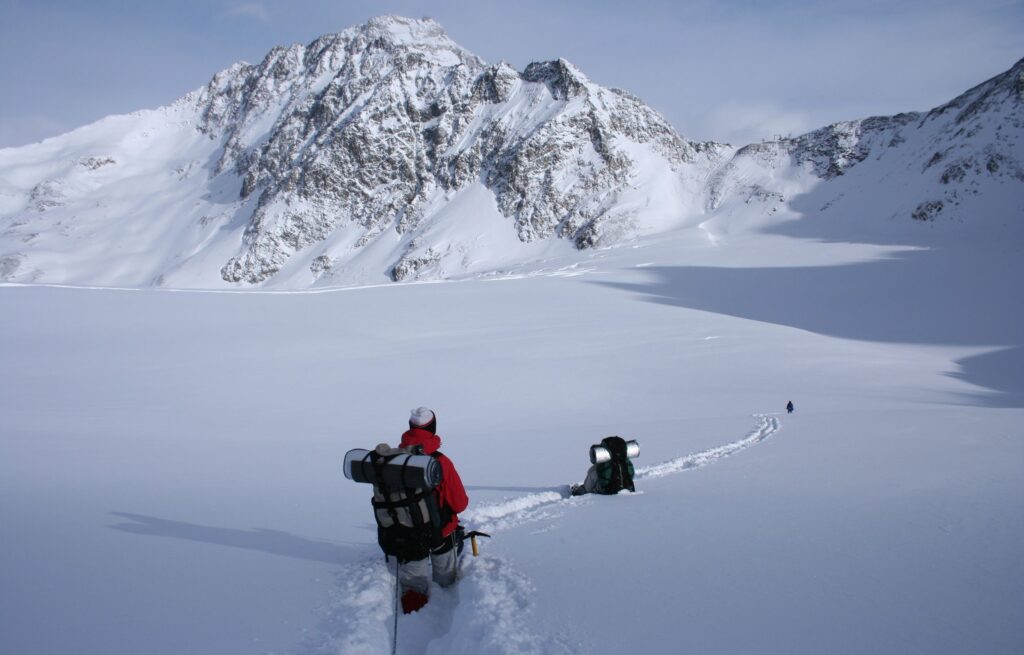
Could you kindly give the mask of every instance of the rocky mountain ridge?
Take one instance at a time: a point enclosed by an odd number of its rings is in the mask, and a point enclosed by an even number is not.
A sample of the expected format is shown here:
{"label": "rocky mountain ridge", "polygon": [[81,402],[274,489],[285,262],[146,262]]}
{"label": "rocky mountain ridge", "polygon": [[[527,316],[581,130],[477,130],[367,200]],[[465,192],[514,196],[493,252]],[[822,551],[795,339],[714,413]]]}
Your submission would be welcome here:
{"label": "rocky mountain ridge", "polygon": [[[393,280],[444,277],[535,257],[539,249],[566,243],[580,249],[614,245],[635,237],[694,225],[731,212],[808,215],[791,204],[795,196],[826,196],[820,212],[852,211],[871,175],[884,184],[907,177],[914,192],[878,211],[928,222],[955,215],[960,203],[996,182],[1012,199],[1024,178],[1021,133],[1024,62],[933,111],[838,123],[801,136],[739,147],[682,138],[660,115],[629,93],[596,85],[567,60],[533,63],[520,73],[505,63],[487,64],[452,41],[436,22],[390,16],[300,45],[275,48],[257,65],[235,64],[168,108],[104,121],[37,145],[0,152],[0,217],[0,276],[13,281],[79,281],[136,286],[331,285],[386,277]],[[115,271],[89,274],[102,256],[116,260]]]}
{"label": "rocky mountain ridge", "polygon": [[883,169],[881,162],[897,162],[911,175],[919,174],[934,197],[921,200],[908,215],[914,220],[930,221],[959,204],[964,194],[979,195],[979,179],[991,178],[1012,184],[1024,183],[1024,138],[1024,62],[1023,58],[1007,71],[967,91],[951,101],[928,112],[914,112],[836,123],[797,137],[749,145],[739,149],[728,163],[716,172],[709,186],[707,208],[712,211],[720,206],[730,187],[730,174],[747,159],[765,170],[774,170],[786,165],[801,167],[823,181],[833,181],[861,165]]}
{"label": "rocky mountain ridge", "polygon": [[[242,250],[221,269],[226,281],[259,283],[276,273],[293,253],[324,240],[341,225],[355,225],[363,231],[356,243],[359,248],[392,227],[400,235],[410,233],[423,220],[426,206],[439,194],[452,194],[478,179],[492,192],[501,213],[510,220],[523,243],[557,235],[585,248],[605,241],[611,210],[631,175],[633,161],[616,143],[619,139],[652,146],[674,170],[683,165],[713,164],[715,146],[685,141],[659,116],[633,97],[593,85],[579,70],[564,60],[531,64],[520,74],[504,63],[489,66],[450,41],[436,23],[389,17],[301,46],[273,50],[259,66],[234,68],[219,75],[194,99],[203,118],[202,129],[227,141],[216,171],[233,170],[243,178],[241,198],[258,197]],[[416,247],[391,270],[397,280],[418,268]],[[257,126],[269,115],[276,118],[266,133]],[[316,265],[330,267],[329,255]]]}

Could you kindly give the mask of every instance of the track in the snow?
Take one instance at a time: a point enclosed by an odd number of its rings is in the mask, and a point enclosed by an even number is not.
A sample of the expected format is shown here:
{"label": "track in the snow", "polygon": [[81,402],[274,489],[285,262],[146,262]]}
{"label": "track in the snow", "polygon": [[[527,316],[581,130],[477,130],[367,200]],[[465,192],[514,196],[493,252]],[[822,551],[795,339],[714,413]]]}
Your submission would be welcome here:
{"label": "track in the snow", "polygon": [[[547,490],[473,508],[460,515],[463,523],[484,531],[500,531],[553,516],[568,504],[577,500],[569,496],[569,486],[565,485]],[[742,439],[720,446],[648,466],[636,468],[635,480],[645,480],[676,474],[686,470],[703,467],[742,451],[765,440],[779,430],[780,422],[777,416],[769,414],[754,415],[758,421],[756,426]]]}

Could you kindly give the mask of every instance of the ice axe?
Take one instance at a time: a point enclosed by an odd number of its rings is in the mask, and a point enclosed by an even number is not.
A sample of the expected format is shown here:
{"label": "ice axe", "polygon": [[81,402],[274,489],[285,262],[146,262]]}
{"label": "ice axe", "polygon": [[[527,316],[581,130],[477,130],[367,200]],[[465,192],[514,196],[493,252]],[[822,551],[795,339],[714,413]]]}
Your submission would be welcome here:
{"label": "ice axe", "polygon": [[463,541],[468,538],[471,542],[472,552],[474,557],[479,556],[479,549],[477,541],[477,537],[490,538],[490,535],[479,531],[470,531],[462,536]]}

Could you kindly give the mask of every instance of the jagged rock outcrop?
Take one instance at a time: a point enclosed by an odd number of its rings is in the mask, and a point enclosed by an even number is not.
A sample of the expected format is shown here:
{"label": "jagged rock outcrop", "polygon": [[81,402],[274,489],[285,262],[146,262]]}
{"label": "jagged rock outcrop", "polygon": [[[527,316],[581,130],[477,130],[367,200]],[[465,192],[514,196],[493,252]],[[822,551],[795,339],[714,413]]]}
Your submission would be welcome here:
{"label": "jagged rock outcrop", "polygon": [[917,221],[934,221],[960,204],[964,194],[978,194],[979,178],[995,178],[1024,183],[1024,164],[1021,160],[1021,132],[1024,125],[1024,59],[1008,71],[969,90],[952,101],[925,113],[916,112],[837,123],[797,137],[751,144],[739,149],[730,161],[714,172],[709,180],[706,207],[713,212],[732,194],[750,187],[746,180],[750,175],[737,176],[736,172],[747,165],[768,171],[793,166],[800,167],[825,181],[832,181],[869,161],[874,168],[898,159],[899,166],[921,174],[935,197],[923,199],[905,211],[905,215]]}
{"label": "jagged rock outcrop", "polygon": [[[521,74],[502,63],[488,66],[450,40],[435,22],[384,17],[308,45],[274,49],[259,66],[236,66],[219,74],[195,97],[206,133],[226,141],[216,171],[234,170],[243,177],[241,197],[259,196],[241,251],[221,269],[225,280],[257,284],[275,274],[295,252],[322,241],[341,225],[358,225],[364,232],[363,245],[390,228],[402,235],[418,226],[429,203],[479,180],[493,192],[498,206],[523,242],[554,237],[570,239],[580,248],[601,243],[603,221],[635,169],[622,143],[650,144],[674,172],[684,164],[709,164],[719,152],[713,145],[684,141],[658,114],[627,93],[600,88],[566,60],[530,64]],[[398,280],[417,268],[398,261],[392,271]]]}

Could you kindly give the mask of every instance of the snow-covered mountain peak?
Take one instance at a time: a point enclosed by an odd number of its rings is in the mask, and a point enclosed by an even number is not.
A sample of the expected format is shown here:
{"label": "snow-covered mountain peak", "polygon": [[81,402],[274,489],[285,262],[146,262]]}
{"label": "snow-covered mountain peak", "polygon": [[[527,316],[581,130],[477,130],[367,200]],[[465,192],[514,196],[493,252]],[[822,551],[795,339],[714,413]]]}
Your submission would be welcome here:
{"label": "snow-covered mountain peak", "polygon": [[405,46],[421,49],[431,48],[461,50],[460,46],[450,39],[440,24],[431,18],[413,19],[396,15],[387,15],[372,18],[364,25],[346,30],[345,33],[362,34],[371,40],[382,39],[394,47]]}
{"label": "snow-covered mountain peak", "polygon": [[540,82],[547,85],[553,97],[557,99],[565,99],[580,95],[586,92],[589,79],[575,66],[566,60],[559,57],[559,60],[544,62],[535,62],[528,65],[522,75],[525,80],[533,82]]}
{"label": "snow-covered mountain peak", "polygon": [[520,73],[504,61],[489,65],[451,40],[433,20],[385,16],[302,45],[274,47],[258,64],[238,63],[214,75],[208,84],[166,108],[107,119],[38,145],[0,152],[0,277],[11,280],[141,286],[207,287],[269,285],[294,288],[473,275],[574,255],[573,250],[615,245],[638,237],[700,225],[707,234],[754,229],[824,213],[862,217],[865,197],[879,206],[873,214],[895,225],[965,220],[985,192],[997,199],[994,216],[1017,212],[1024,173],[1022,148],[1024,62],[927,114],[910,113],[837,123],[800,136],[738,148],[686,139],[653,109],[628,92],[600,87],[566,59],[532,63]]}
{"label": "snow-covered mountain peak", "polygon": [[1015,65],[1005,72],[972,88],[951,101],[928,112],[928,119],[933,119],[956,111],[955,119],[957,123],[963,123],[975,115],[993,109],[1009,110],[1014,113],[1019,112],[1024,102],[1024,59],[1020,59]]}
{"label": "snow-covered mountain peak", "polygon": [[[390,274],[395,279],[450,271],[441,260],[467,259],[463,237],[447,237],[443,243],[429,243],[418,233],[444,214],[454,197],[476,183],[489,190],[496,203],[485,214],[501,213],[516,228],[510,236],[522,244],[562,236],[579,246],[596,245],[642,228],[631,212],[608,212],[626,190],[639,160],[653,155],[663,175],[675,177],[683,164],[710,166],[711,156],[697,157],[698,147],[679,138],[663,118],[634,98],[603,90],[565,59],[532,64],[521,74],[504,62],[489,66],[450,40],[437,23],[389,16],[319,39],[305,48],[274,49],[259,66],[238,68],[217,76],[196,98],[205,131],[226,141],[215,168],[217,175],[233,171],[242,177],[240,199],[258,198],[241,253],[222,267],[222,277],[232,282],[259,283],[277,274],[291,255],[348,227],[356,234],[339,238],[358,250],[386,235],[389,227],[402,236]],[[330,247],[307,264],[319,276],[336,271],[339,258]],[[669,182],[675,196],[686,180]],[[623,148],[630,141],[643,148]]]}

